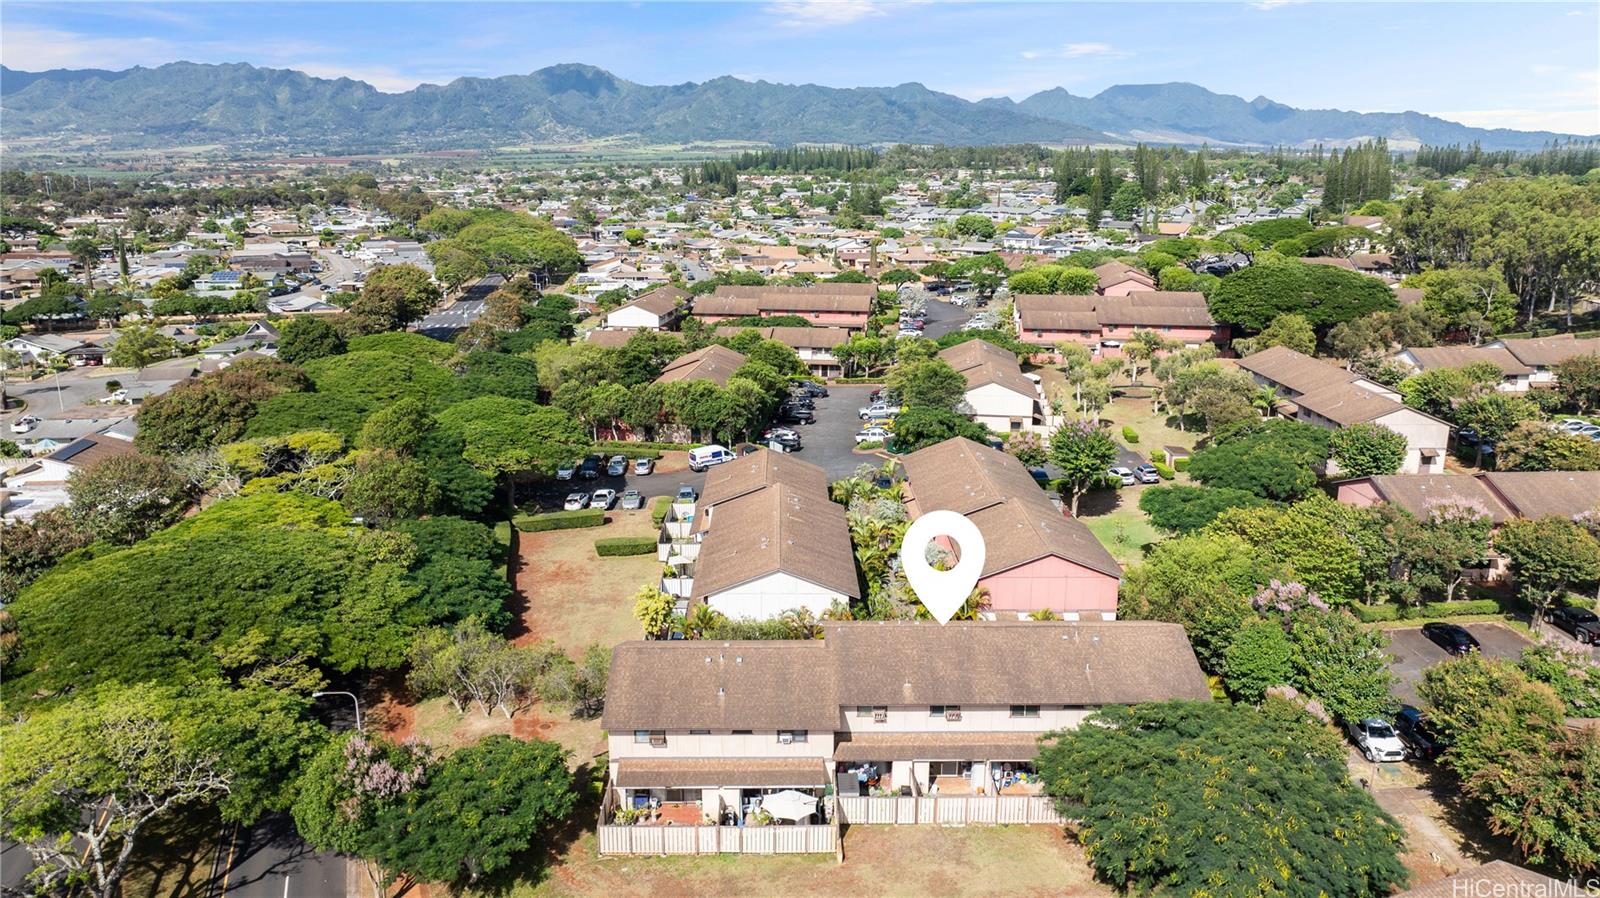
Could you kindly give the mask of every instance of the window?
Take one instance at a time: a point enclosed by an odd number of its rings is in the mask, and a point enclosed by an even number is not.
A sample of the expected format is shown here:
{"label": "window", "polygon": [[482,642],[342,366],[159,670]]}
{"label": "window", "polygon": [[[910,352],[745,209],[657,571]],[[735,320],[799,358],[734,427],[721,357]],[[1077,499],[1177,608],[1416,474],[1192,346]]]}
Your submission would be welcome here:
{"label": "window", "polygon": [[1013,718],[1038,718],[1040,715],[1040,706],[1036,705],[1011,705],[1009,716]]}
{"label": "window", "polygon": [[666,735],[664,731],[635,730],[634,733],[634,742],[637,744],[649,744],[655,746],[662,746],[666,745]]}
{"label": "window", "polygon": [[688,733],[691,735],[700,736],[710,735],[711,731],[707,729],[702,729],[698,730],[692,730]]}
{"label": "window", "polygon": [[856,706],[855,712],[855,716],[859,718],[864,718],[871,717],[874,710],[872,706]]}
{"label": "window", "polygon": [[804,730],[793,730],[789,731],[778,731],[777,736],[778,742],[783,744],[800,743],[806,743],[808,740],[808,731]]}
{"label": "window", "polygon": [[929,717],[943,717],[948,720],[956,721],[961,719],[961,707],[958,705],[946,705],[944,706],[930,706]]}
{"label": "window", "polygon": [[752,735],[754,731],[750,730],[733,730],[731,735]]}

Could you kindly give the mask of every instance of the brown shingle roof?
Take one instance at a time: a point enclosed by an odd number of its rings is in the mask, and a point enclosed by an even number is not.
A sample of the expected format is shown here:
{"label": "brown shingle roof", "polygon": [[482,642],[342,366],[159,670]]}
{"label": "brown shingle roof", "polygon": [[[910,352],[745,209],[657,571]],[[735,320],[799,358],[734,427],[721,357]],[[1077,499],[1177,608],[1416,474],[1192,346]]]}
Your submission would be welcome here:
{"label": "brown shingle roof", "polygon": [[937,355],[966,377],[968,390],[991,384],[996,384],[1032,399],[1038,394],[1037,384],[1023,373],[1014,353],[982,340],[968,340],[944,349]]}
{"label": "brown shingle roof", "polygon": [[1019,295],[1014,301],[1022,330],[1057,330],[1091,332],[1099,333],[1101,326],[1095,311],[1095,296],[1047,295]]}
{"label": "brown shingle roof", "polygon": [[623,346],[634,334],[640,332],[643,328],[616,328],[610,329],[598,328],[588,331],[586,339],[588,343],[607,348],[615,348]]}
{"label": "brown shingle roof", "polygon": [[826,491],[811,491],[781,482],[718,504],[695,565],[694,597],[702,599],[775,573],[784,573],[854,599],[860,596],[851,541],[843,507],[828,498]]}
{"label": "brown shingle roof", "polygon": [[679,303],[687,299],[690,294],[674,286],[665,286],[654,289],[618,308],[638,308],[659,316],[667,315],[676,309]]}
{"label": "brown shingle roof", "polygon": [[641,729],[798,729],[833,731],[840,721],[834,681],[836,668],[828,645],[819,640],[701,641],[646,641],[621,643],[613,649],[602,724],[607,731],[620,732]]}
{"label": "brown shingle roof", "polygon": [[1342,268],[1348,270],[1354,271],[1355,267],[1349,259],[1337,257],[1301,257],[1299,261],[1306,264],[1314,264]]}
{"label": "brown shingle roof", "polygon": [[1404,404],[1350,383],[1344,383],[1321,387],[1296,397],[1294,401],[1299,407],[1343,426],[1371,421],[1382,416],[1408,408]]}
{"label": "brown shingle roof", "polygon": [[1155,281],[1145,272],[1119,260],[1110,260],[1092,269],[1098,278],[1102,290],[1133,279],[1152,288]]}
{"label": "brown shingle roof", "polygon": [[1527,365],[1539,367],[1553,367],[1568,358],[1583,355],[1600,355],[1600,337],[1578,340],[1570,334],[1544,338],[1510,339],[1498,341],[1521,362]]}
{"label": "brown shingle roof", "polygon": [[835,745],[834,760],[847,762],[911,760],[966,760],[976,758],[1019,761],[1032,760],[1038,754],[1038,735],[1033,733],[999,732],[911,733],[889,733],[857,732],[840,739]]}
{"label": "brown shingle roof", "polygon": [[780,314],[792,312],[845,312],[868,313],[877,288],[871,284],[822,284],[810,287],[755,287],[721,286],[712,294],[695,301],[695,312],[702,314]]}
{"label": "brown shingle roof", "polygon": [[1421,371],[1449,368],[1459,368],[1479,362],[1488,362],[1497,366],[1505,376],[1528,375],[1533,373],[1532,368],[1521,362],[1509,350],[1502,348],[1459,346],[1443,346],[1439,347],[1413,347],[1405,350],[1415,361]]}
{"label": "brown shingle roof", "polygon": [[1572,517],[1581,513],[1594,510],[1600,502],[1600,472],[1524,471],[1520,472],[1487,472],[1476,475],[1517,517],[1536,518],[1548,516]]}
{"label": "brown shingle roof", "polygon": [[917,514],[943,508],[967,515],[983,534],[987,552],[982,576],[990,576],[1051,554],[1119,579],[1122,568],[1082,522],[1059,512],[1020,462],[1010,455],[963,438],[954,438],[906,455],[902,460]]}
{"label": "brown shingle roof", "polygon": [[1096,313],[1101,325],[1129,325],[1143,327],[1169,326],[1192,327],[1215,327],[1215,322],[1209,312],[1204,294],[1192,291],[1136,291],[1124,297],[1100,297],[1096,304]]}
{"label": "brown shingle roof", "polygon": [[1356,375],[1346,370],[1282,346],[1275,346],[1236,360],[1237,366],[1259,375],[1296,393],[1307,393],[1323,387],[1349,383],[1357,379]]}
{"label": "brown shingle roof", "polygon": [[1513,516],[1485,485],[1475,477],[1457,475],[1405,474],[1367,477],[1373,488],[1384,501],[1404,509],[1419,518],[1425,518],[1430,514],[1432,505],[1441,501],[1464,500],[1481,505],[1497,525]]}
{"label": "brown shingle roof", "polygon": [[1403,306],[1415,305],[1421,303],[1426,295],[1421,288],[1411,288],[1401,287],[1395,289],[1396,298],[1399,304]]}
{"label": "brown shingle roof", "polygon": [[627,788],[678,788],[736,786],[749,787],[816,786],[829,784],[828,770],[815,758],[719,758],[669,759],[632,758],[618,760],[615,786]]}
{"label": "brown shingle roof", "polygon": [[825,641],[835,654],[837,699],[841,706],[1034,704],[1094,706],[1183,698],[1210,701],[1211,693],[1181,625],[1146,621],[1078,622],[953,622],[942,626],[926,621],[824,623]]}
{"label": "brown shingle roof", "polygon": [[708,509],[772,485],[783,483],[804,491],[824,496],[828,495],[828,480],[825,471],[817,465],[795,459],[788,455],[762,449],[709,469],[697,508],[696,529],[706,529],[716,512],[707,513]]}
{"label": "brown shingle roof", "polygon": [[1558,881],[1504,861],[1497,860],[1395,895],[1390,898],[1460,898],[1464,896],[1538,896],[1542,898],[1585,898],[1590,894],[1575,883]]}
{"label": "brown shingle roof", "polygon": [[746,356],[719,344],[713,344],[675,359],[663,371],[655,382],[662,383],[679,381],[710,380],[721,386],[726,386],[731,375],[746,362]]}
{"label": "brown shingle roof", "polygon": [[847,328],[833,327],[778,326],[780,327],[763,327],[735,328],[726,332],[756,331],[763,339],[774,340],[795,349],[830,350],[849,340],[850,332]]}

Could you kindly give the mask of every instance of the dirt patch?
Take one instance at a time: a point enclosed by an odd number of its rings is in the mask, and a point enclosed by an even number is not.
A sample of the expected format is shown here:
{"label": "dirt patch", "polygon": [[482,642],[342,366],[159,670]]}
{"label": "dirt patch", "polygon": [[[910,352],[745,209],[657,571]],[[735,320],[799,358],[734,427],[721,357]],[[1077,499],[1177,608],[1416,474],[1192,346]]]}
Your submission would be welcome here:
{"label": "dirt patch", "polygon": [[633,619],[631,596],[642,585],[659,582],[660,565],[654,554],[600,558],[594,553],[594,540],[601,538],[655,535],[648,510],[608,512],[609,523],[599,528],[519,534],[513,577],[518,595],[518,618],[511,633],[514,644],[527,645],[549,638],[575,659],[592,642],[607,646],[641,637],[637,622]]}

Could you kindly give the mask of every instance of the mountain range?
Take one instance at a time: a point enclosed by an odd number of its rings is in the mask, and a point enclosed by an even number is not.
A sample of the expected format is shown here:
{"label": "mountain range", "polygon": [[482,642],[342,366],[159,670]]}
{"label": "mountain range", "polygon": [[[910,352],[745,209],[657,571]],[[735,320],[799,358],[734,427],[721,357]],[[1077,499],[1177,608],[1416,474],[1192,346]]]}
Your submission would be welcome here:
{"label": "mountain range", "polygon": [[0,106],[4,141],[49,144],[52,137],[76,145],[160,147],[201,144],[335,151],[494,146],[515,143],[558,143],[616,137],[660,144],[732,139],[786,145],[801,143],[969,145],[1032,142],[1054,144],[1162,143],[1261,146],[1341,145],[1378,136],[1395,148],[1480,141],[1488,149],[1530,150],[1573,135],[1474,128],[1416,112],[1376,113],[1298,109],[1261,97],[1249,101],[1186,83],[1119,85],[1085,98],[1054,87],[1018,101],[997,97],[973,102],[912,83],[891,87],[830,88],[721,77],[699,83],[644,86],[588,65],[558,64],[524,75],[457,79],[444,85],[424,84],[404,93],[385,93],[360,80],[316,78],[297,71],[238,64],[173,63],[151,68],[20,71],[0,66]]}

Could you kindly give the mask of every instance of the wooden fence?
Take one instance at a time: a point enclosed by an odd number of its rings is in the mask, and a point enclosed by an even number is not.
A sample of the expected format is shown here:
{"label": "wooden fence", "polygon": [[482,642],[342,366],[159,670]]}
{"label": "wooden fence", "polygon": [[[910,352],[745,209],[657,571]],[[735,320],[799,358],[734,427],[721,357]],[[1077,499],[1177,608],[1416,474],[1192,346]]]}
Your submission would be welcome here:
{"label": "wooden fence", "polygon": [[838,798],[839,817],[843,823],[851,825],[872,824],[928,824],[951,825],[1028,824],[1059,824],[1064,822],[1050,797],[1042,796],[997,795],[993,796],[952,796],[896,797],[842,796]]}
{"label": "wooden fence", "polygon": [[599,825],[598,830],[598,849],[602,855],[684,855],[725,853],[770,854],[836,853],[839,847],[838,826],[831,825],[702,826]]}

